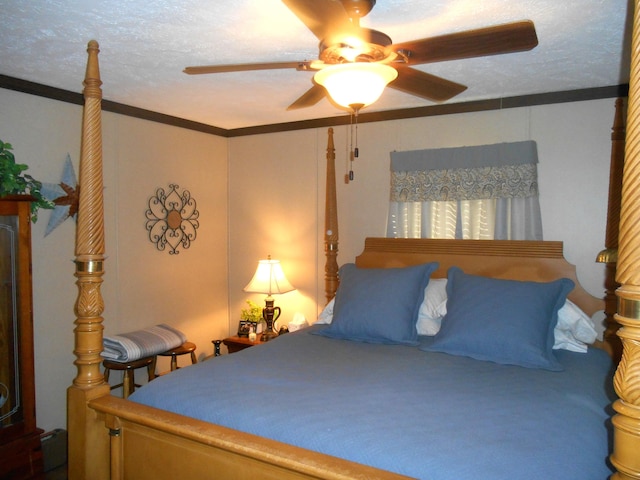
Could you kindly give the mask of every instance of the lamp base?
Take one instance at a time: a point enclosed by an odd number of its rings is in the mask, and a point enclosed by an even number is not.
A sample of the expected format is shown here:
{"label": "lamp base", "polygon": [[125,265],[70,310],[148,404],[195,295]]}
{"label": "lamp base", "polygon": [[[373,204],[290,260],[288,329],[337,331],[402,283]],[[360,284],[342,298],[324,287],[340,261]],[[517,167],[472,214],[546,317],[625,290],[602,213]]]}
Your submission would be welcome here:
{"label": "lamp base", "polygon": [[278,333],[272,330],[268,330],[263,332],[262,333],[260,339],[261,342],[265,342],[273,339],[280,335],[278,335]]}
{"label": "lamp base", "polygon": [[262,332],[260,339],[263,342],[269,341],[278,336],[278,333],[273,330],[274,323],[279,317],[281,312],[280,307],[274,307],[274,302],[273,298],[269,296],[265,301],[266,305],[262,312],[266,325],[266,330]]}

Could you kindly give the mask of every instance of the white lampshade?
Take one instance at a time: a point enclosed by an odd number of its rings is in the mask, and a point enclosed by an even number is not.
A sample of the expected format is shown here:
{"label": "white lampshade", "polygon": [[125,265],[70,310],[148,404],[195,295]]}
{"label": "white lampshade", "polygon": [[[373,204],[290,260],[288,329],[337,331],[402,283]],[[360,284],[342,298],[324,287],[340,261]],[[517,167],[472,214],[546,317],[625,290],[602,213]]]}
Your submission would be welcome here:
{"label": "white lampshade", "polygon": [[387,65],[379,63],[355,62],[327,66],[315,74],[314,78],[317,83],[325,87],[333,101],[346,108],[363,107],[371,104],[378,100],[387,85],[397,77],[397,70]]}
{"label": "white lampshade", "polygon": [[254,276],[249,283],[243,290],[247,292],[267,294],[269,297],[273,294],[281,294],[286,293],[295,289],[286,278],[280,264],[280,260],[272,260],[270,257],[266,260],[260,260]]}

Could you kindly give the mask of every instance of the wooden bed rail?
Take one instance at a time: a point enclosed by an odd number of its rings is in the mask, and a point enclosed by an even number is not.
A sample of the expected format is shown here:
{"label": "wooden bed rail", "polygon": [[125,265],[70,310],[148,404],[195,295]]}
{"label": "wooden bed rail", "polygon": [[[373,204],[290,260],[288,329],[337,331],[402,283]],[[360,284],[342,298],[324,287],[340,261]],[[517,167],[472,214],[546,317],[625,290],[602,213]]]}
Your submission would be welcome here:
{"label": "wooden bed rail", "polygon": [[112,396],[105,396],[90,403],[98,411],[111,431],[111,480],[119,480],[132,477],[130,472],[135,472],[135,480],[155,480],[163,478],[177,478],[192,479],[217,478],[228,480],[256,478],[274,480],[315,479],[332,480],[409,480],[409,477],[358,464],[261,437],[146,406]]}

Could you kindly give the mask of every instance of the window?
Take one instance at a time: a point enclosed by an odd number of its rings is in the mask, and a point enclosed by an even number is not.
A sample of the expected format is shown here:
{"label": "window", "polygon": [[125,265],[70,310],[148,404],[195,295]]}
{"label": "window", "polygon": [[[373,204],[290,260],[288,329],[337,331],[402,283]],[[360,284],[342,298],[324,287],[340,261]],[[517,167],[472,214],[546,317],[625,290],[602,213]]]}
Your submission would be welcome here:
{"label": "window", "polygon": [[526,141],[479,146],[423,150],[391,153],[391,191],[387,230],[387,237],[422,238],[542,240],[542,229],[538,193],[537,168],[537,151],[535,141]]}

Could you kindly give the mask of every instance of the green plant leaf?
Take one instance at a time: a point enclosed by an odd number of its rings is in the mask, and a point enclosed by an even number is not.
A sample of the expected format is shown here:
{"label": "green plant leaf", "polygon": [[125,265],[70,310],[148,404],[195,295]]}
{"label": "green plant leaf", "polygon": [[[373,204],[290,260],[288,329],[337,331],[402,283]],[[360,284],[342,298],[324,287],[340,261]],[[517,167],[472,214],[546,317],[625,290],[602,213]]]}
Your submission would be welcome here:
{"label": "green plant leaf", "polygon": [[23,174],[29,167],[24,164],[16,164],[15,157],[11,151],[13,147],[10,143],[6,143],[0,140],[0,196],[11,195],[30,195],[34,199],[31,203],[32,222],[37,222],[39,209],[53,209],[55,205],[41,194],[42,183],[36,180],[30,174]]}

